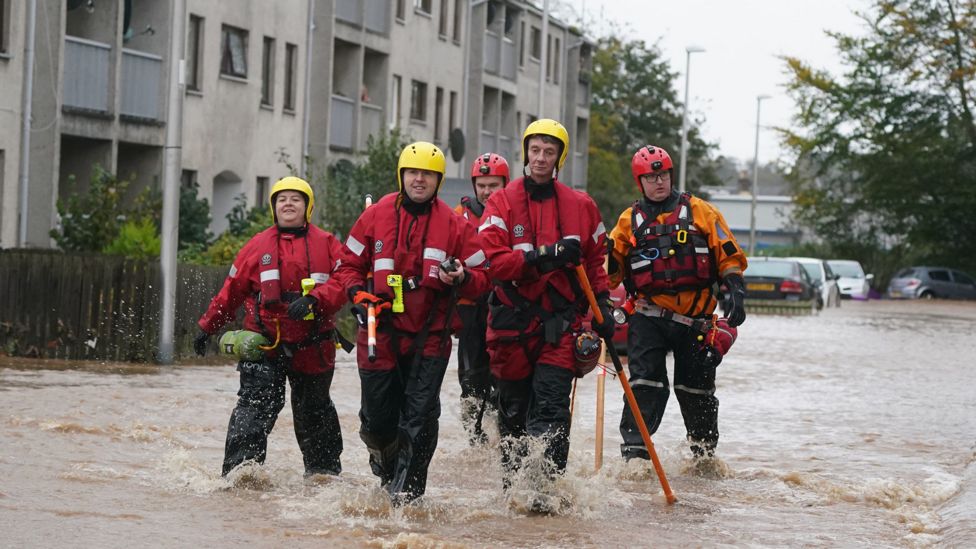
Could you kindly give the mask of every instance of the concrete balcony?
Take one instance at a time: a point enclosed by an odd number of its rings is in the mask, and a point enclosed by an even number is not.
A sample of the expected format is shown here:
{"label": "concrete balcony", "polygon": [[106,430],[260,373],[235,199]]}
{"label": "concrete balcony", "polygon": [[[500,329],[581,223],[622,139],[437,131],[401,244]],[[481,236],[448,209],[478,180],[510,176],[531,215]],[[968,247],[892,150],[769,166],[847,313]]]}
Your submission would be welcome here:
{"label": "concrete balcony", "polygon": [[352,150],[354,146],[353,135],[353,128],[355,109],[355,101],[349,98],[333,95],[331,99],[330,120],[330,134],[329,143],[330,147],[346,150]]}
{"label": "concrete balcony", "polygon": [[382,35],[388,35],[390,31],[390,12],[391,6],[389,0],[366,0],[365,13],[365,25],[367,30]]}
{"label": "concrete balcony", "polygon": [[123,49],[122,63],[121,96],[120,114],[131,117],[152,120],[161,120],[161,107],[160,100],[163,64],[160,56],[132,50]]}
{"label": "concrete balcony", "polygon": [[591,108],[590,107],[591,96],[590,91],[590,85],[587,83],[580,82],[577,89],[576,100],[577,98],[577,106],[587,109]]}
{"label": "concrete balcony", "polygon": [[499,39],[498,35],[491,32],[486,32],[484,36],[483,65],[484,71],[493,74],[499,74],[500,66],[500,52]]}
{"label": "concrete balcony", "polygon": [[378,137],[383,129],[383,109],[379,106],[365,103],[361,105],[360,118],[359,149],[362,150],[367,150],[367,141],[370,136]]}
{"label": "concrete balcony", "polygon": [[65,40],[62,106],[100,113],[110,113],[110,82],[112,47],[107,44],[66,35]]}
{"label": "concrete balcony", "polygon": [[349,0],[343,0],[335,3],[335,15],[336,19],[353,25],[358,27],[363,25],[363,16],[360,2]]}
{"label": "concrete balcony", "polygon": [[501,62],[501,76],[512,81],[516,81],[517,65],[517,54],[514,41],[507,38],[503,38],[501,45],[502,46],[500,64]]}

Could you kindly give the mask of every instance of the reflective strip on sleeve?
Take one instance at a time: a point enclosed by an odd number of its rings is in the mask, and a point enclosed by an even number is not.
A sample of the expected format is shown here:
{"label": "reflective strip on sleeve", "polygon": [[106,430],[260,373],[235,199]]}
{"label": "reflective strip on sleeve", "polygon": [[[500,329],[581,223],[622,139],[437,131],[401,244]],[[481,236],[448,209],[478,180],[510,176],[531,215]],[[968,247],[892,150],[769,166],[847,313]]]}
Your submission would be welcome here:
{"label": "reflective strip on sleeve", "polygon": [[361,256],[365,248],[365,245],[357,240],[357,239],[350,235],[345,243],[348,248],[357,256]]}
{"label": "reflective strip on sleeve", "polygon": [[675,385],[674,388],[676,390],[680,390],[687,393],[699,395],[714,395],[714,389],[708,390],[692,388],[682,385]]}
{"label": "reflective strip on sleeve", "polygon": [[682,219],[687,219],[688,215],[688,210],[686,206],[682,205],[681,209],[679,213],[679,218]]}
{"label": "reflective strip on sleeve", "polygon": [[592,236],[595,243],[599,243],[599,236],[606,234],[605,224],[601,221],[597,226],[595,231]]}
{"label": "reflective strip on sleeve", "polygon": [[310,274],[310,278],[311,278],[318,284],[323,284],[327,282],[330,278],[330,274],[324,273],[315,272]]}
{"label": "reflective strip on sleeve", "polygon": [[640,213],[636,213],[635,216],[635,220],[636,228],[640,227],[644,222],[644,218],[642,214]]}
{"label": "reflective strip on sleeve", "polygon": [[488,220],[483,223],[478,229],[479,233],[494,225],[507,232],[508,230],[506,225],[503,219],[497,216],[490,216]]}
{"label": "reflective strip on sleeve", "polygon": [[374,272],[383,271],[392,271],[394,268],[394,258],[381,258],[374,261]]}
{"label": "reflective strip on sleeve", "polygon": [[663,388],[666,386],[661,382],[654,381],[642,379],[631,379],[630,382],[631,387],[640,385],[654,387],[659,388]]}
{"label": "reflective strip on sleeve", "polygon": [[447,255],[445,250],[429,247],[424,249],[423,256],[424,260],[429,260],[444,261]]}
{"label": "reflective strip on sleeve", "polygon": [[728,236],[727,235],[719,223],[718,224],[717,220],[715,224],[716,234],[719,240],[727,240]]}
{"label": "reflective strip on sleeve", "polygon": [[709,252],[708,248],[699,247],[695,247],[694,249],[695,253],[701,254],[705,254]]}
{"label": "reflective strip on sleeve", "polygon": [[513,250],[520,250],[525,252],[529,252],[533,250],[534,246],[530,243],[520,243],[513,246]]}
{"label": "reflective strip on sleeve", "polygon": [[232,264],[228,274],[229,277],[234,278],[238,271],[237,266]]}
{"label": "reflective strip on sleeve", "polygon": [[631,268],[634,269],[639,269],[646,266],[650,264],[652,262],[649,260],[643,260],[631,264]]}
{"label": "reflective strip on sleeve", "polygon": [[486,261],[486,257],[485,253],[481,249],[464,260],[465,265],[468,267],[475,267],[480,265]]}
{"label": "reflective strip on sleeve", "polygon": [[580,235],[570,234],[572,235],[564,235],[563,238],[568,239],[576,240],[577,241],[581,241],[581,239]]}
{"label": "reflective strip on sleeve", "polygon": [[276,269],[269,270],[260,272],[260,280],[262,283],[271,280],[280,280],[280,270]]}

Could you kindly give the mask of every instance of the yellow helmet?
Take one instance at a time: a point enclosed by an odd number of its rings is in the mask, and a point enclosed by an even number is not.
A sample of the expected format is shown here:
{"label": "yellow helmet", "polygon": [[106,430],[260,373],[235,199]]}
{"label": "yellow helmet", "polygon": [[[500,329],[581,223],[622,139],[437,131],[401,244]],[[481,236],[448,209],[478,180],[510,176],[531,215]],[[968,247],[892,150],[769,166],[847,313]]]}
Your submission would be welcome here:
{"label": "yellow helmet", "polygon": [[305,219],[307,223],[311,221],[311,215],[314,205],[314,193],[308,182],[298,177],[293,176],[289,176],[278,180],[271,189],[269,196],[269,201],[273,223],[277,223],[275,212],[275,195],[279,192],[286,190],[296,191],[305,195],[306,199],[306,206]]}
{"label": "yellow helmet", "polygon": [[523,134],[522,143],[522,154],[523,166],[528,165],[528,141],[531,136],[536,135],[547,135],[560,141],[562,145],[559,159],[557,163],[557,170],[561,171],[569,151],[569,135],[567,129],[560,123],[552,119],[539,119],[528,125]]}
{"label": "yellow helmet", "polygon": [[446,159],[442,151],[435,144],[420,141],[407,145],[400,154],[397,169],[397,175],[398,191],[403,192],[402,172],[406,169],[420,169],[435,172],[439,174],[437,186],[438,191],[444,179],[446,171]]}

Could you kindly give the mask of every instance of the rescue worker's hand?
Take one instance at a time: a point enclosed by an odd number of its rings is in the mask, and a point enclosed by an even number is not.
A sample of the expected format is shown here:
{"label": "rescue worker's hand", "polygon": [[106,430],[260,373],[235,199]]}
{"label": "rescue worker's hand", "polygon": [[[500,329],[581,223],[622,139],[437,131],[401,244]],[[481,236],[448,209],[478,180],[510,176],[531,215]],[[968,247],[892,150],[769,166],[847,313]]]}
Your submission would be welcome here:
{"label": "rescue worker's hand", "polygon": [[730,274],[724,278],[724,282],[728,289],[727,295],[723,303],[723,310],[728,320],[728,325],[732,327],[736,327],[742,324],[746,318],[746,314],[744,301],[745,297],[745,285],[742,276],[738,274]]}
{"label": "rescue worker's hand", "polygon": [[310,313],[312,313],[314,308],[317,303],[317,299],[310,295],[305,295],[290,304],[287,311],[288,317],[293,320],[301,320]]}
{"label": "rescue worker's hand", "polygon": [[368,316],[366,308],[362,305],[353,305],[350,310],[360,328],[366,328]]}
{"label": "rescue worker's hand", "polygon": [[615,333],[616,324],[612,312],[612,301],[610,300],[609,293],[604,292],[596,296],[597,303],[603,320],[603,323],[597,323],[594,314],[594,319],[592,325],[593,330],[602,338],[609,342],[611,341]]}
{"label": "rescue worker's hand", "polygon": [[200,330],[198,334],[194,339],[193,343],[193,347],[195,352],[198,356],[202,357],[206,355],[208,343],[211,335],[201,330]]}
{"label": "rescue worker's hand", "polygon": [[580,263],[581,253],[580,241],[574,239],[564,238],[553,244],[539,246],[535,249],[525,253],[526,263],[537,268],[540,272],[545,273],[564,267],[574,267]]}
{"label": "rescue worker's hand", "polygon": [[352,299],[353,304],[364,307],[371,305],[375,306],[377,313],[385,309],[391,308],[392,304],[375,295],[360,289],[353,294]]}
{"label": "rescue worker's hand", "polygon": [[464,266],[457,259],[453,259],[449,265],[454,267],[450,269],[445,269],[445,264],[441,263],[438,273],[439,278],[444,284],[451,285],[460,285],[464,280],[466,276]]}
{"label": "rescue worker's hand", "polygon": [[716,368],[723,360],[723,356],[721,352],[706,344],[701,344],[693,353],[693,361],[703,368],[706,369]]}

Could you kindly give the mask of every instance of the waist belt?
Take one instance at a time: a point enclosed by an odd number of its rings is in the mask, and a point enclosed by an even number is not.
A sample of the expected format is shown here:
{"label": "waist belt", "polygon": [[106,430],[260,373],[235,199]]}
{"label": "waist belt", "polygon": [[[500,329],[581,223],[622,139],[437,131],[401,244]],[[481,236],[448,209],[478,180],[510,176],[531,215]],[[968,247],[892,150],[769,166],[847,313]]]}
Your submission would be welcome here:
{"label": "waist belt", "polygon": [[713,324],[713,317],[701,318],[696,318],[676,313],[668,309],[657,306],[642,299],[638,299],[635,303],[635,312],[651,318],[661,318],[675,322],[689,327],[697,332],[706,333],[710,330]]}

